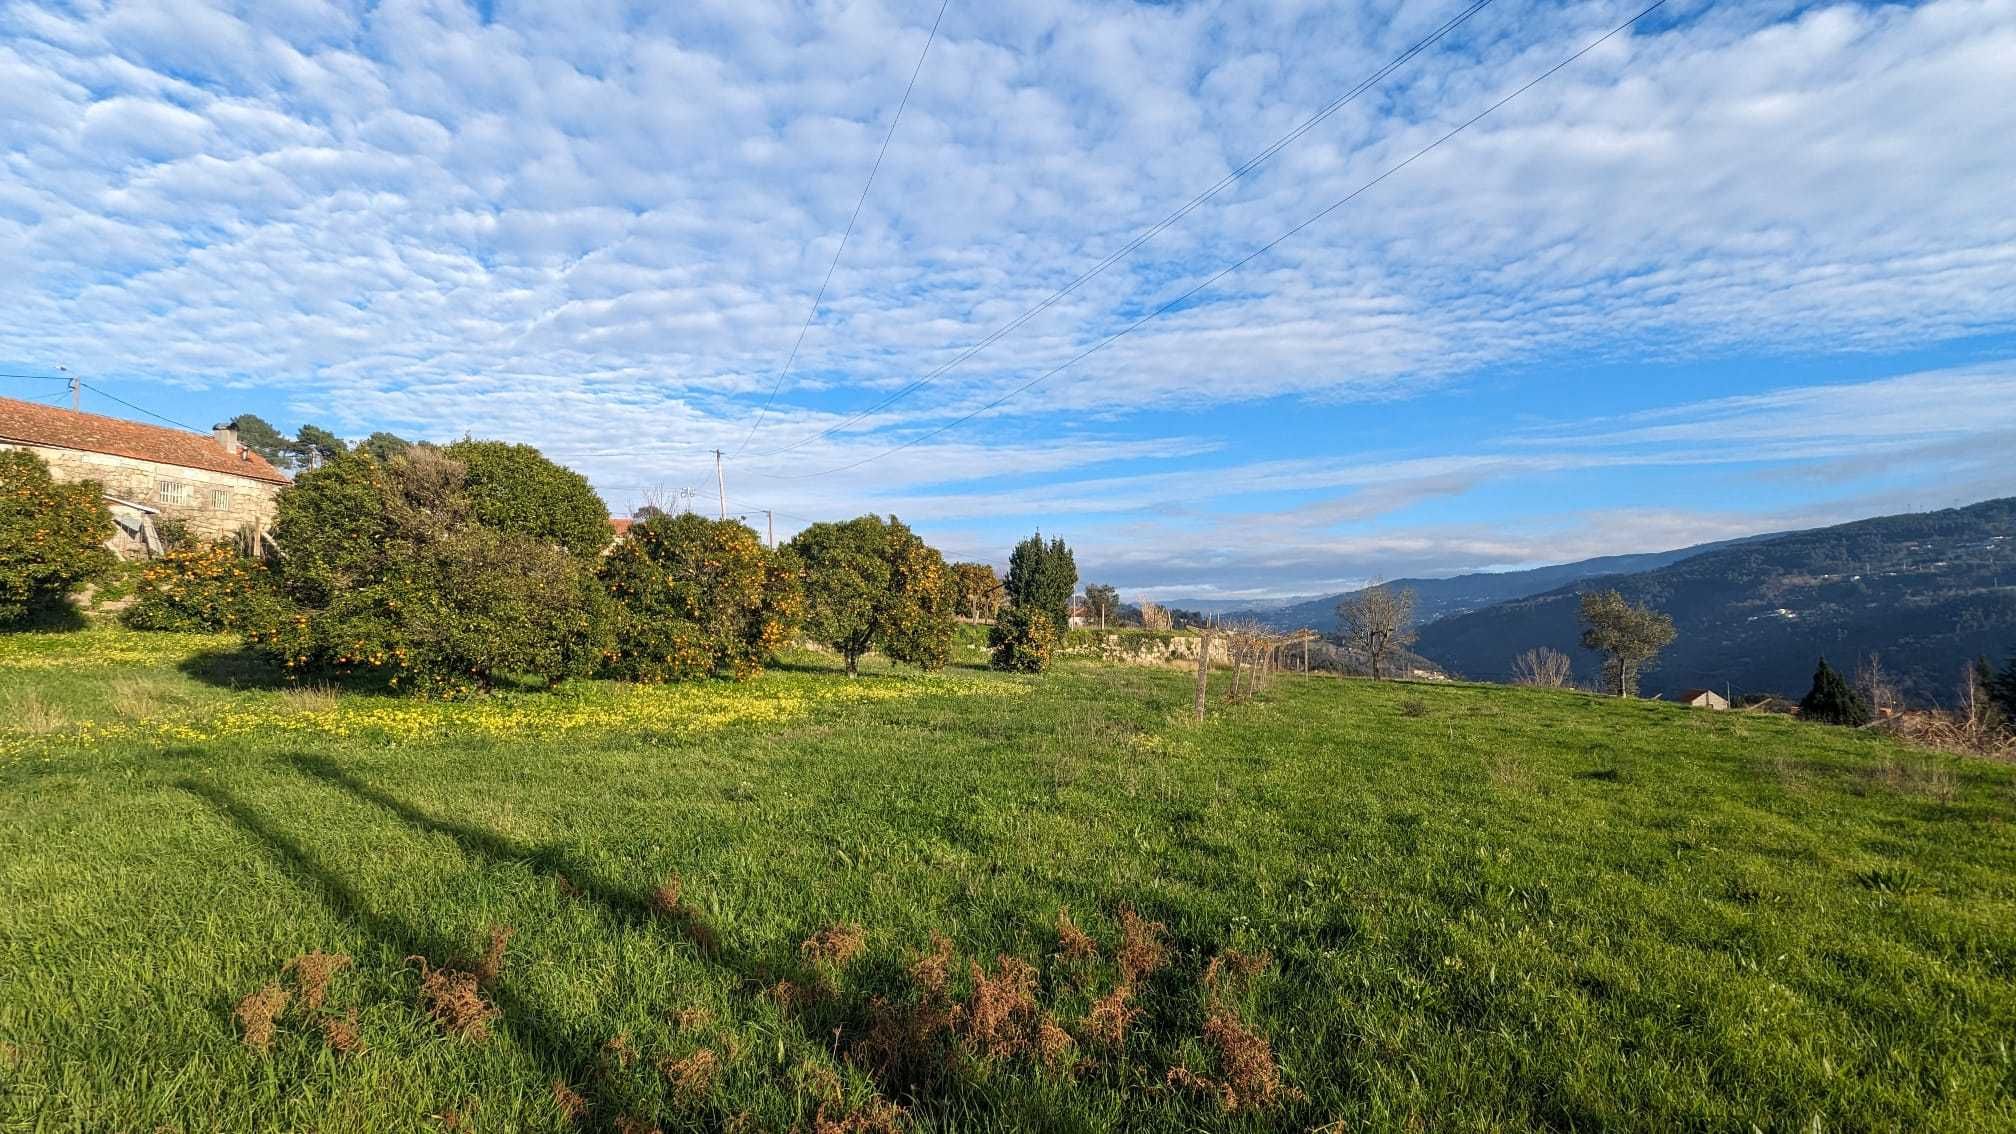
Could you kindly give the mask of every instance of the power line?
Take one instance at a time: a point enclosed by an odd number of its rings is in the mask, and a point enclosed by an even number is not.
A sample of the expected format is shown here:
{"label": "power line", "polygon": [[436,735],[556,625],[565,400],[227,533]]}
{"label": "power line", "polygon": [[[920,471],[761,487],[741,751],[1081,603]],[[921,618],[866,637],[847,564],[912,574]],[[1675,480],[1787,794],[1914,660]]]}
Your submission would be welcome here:
{"label": "power line", "polygon": [[12,379],[35,380],[68,381],[68,377],[63,375],[25,374],[17,373],[0,373],[0,378]]}
{"label": "power line", "polygon": [[1445,143],[1665,5],[1668,0],[1658,0],[1427,145],[1272,240],[1125,327],[1055,367],[1040,374],[976,410],[883,451],[840,466],[803,474],[758,474],[781,480],[809,479],[847,471],[904,450],[965,423],[993,409],[1108,346],[1178,306],[1365,193]]}
{"label": "power line", "polygon": [[740,452],[753,437],[769,407],[774,401],[817,314],[848,241],[862,211],[874,180],[885,157],[946,10],[950,0],[941,0],[941,5],[884,138],[855,207],[806,318],[766,400],[759,408],[748,433],[736,451]]}
{"label": "power line", "polygon": [[822,431],[756,456],[767,457],[791,451],[839,432],[933,382],[1065,298],[1131,254],[1342,109],[1486,7],[1493,0],[1478,0],[1281,137],[1061,288],[947,362],[875,404]]}
{"label": "power line", "polygon": [[206,431],[147,409],[118,397],[87,383],[81,383],[83,387],[129,409],[193,432],[202,433]]}

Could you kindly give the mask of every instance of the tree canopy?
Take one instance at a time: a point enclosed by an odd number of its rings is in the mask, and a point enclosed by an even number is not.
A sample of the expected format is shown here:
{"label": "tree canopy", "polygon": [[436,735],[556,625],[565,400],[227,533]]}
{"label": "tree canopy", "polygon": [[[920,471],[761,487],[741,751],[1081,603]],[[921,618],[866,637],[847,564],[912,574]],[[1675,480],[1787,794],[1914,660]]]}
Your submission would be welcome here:
{"label": "tree canopy", "polygon": [[1074,555],[1061,538],[1054,538],[1045,543],[1039,531],[1018,544],[1011,554],[1009,569],[1004,582],[1004,590],[1010,604],[1044,612],[1050,615],[1057,635],[1061,637],[1069,627],[1070,604],[1078,579]]}
{"label": "tree canopy", "polygon": [[802,562],[805,582],[805,632],[840,653],[850,675],[857,673],[859,659],[874,647],[895,660],[934,669],[949,661],[957,592],[944,558],[893,516],[886,521],[871,515],[840,523],[826,522],[809,525],[786,546]]}
{"label": "tree canopy", "polygon": [[477,522],[499,531],[512,532],[557,545],[578,557],[592,560],[609,547],[613,536],[608,510],[585,477],[544,457],[535,447],[504,442],[465,439],[444,447],[441,453],[465,466],[468,498]]}
{"label": "tree canopy", "polygon": [[1416,635],[1412,627],[1416,596],[1412,589],[1376,584],[1345,596],[1335,607],[1344,641],[1366,655],[1372,678],[1382,678],[1386,660],[1394,651],[1403,649],[1415,641]]}
{"label": "tree canopy", "polygon": [[1604,681],[1606,689],[1621,697],[1636,697],[1639,674],[1677,635],[1670,615],[1629,603],[1617,590],[1582,594],[1579,614],[1582,624],[1581,645],[1606,655]]}
{"label": "tree canopy", "polygon": [[1800,703],[1800,717],[1804,720],[1855,727],[1867,724],[1872,716],[1870,706],[1852,687],[1847,680],[1822,657],[1818,662],[1811,687]]}
{"label": "tree canopy", "polygon": [[95,481],[55,482],[42,458],[25,449],[0,449],[0,626],[22,622],[46,613],[60,613],[70,591],[112,569],[115,557],[102,545],[114,535],[115,526],[103,501],[101,486]]}
{"label": "tree canopy", "polygon": [[709,520],[691,513],[668,517],[661,513],[633,525],[628,537],[603,559],[600,575],[618,604],[613,655],[607,668],[612,674],[644,681],[680,680],[715,675],[744,679],[753,676],[796,627],[803,614],[801,567],[794,553],[765,549],[753,531],[735,520]]}

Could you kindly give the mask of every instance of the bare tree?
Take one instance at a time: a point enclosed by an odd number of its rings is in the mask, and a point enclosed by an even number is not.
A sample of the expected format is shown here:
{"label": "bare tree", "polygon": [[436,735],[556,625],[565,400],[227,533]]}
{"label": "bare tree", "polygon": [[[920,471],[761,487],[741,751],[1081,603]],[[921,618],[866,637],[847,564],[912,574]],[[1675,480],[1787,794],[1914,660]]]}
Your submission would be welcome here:
{"label": "bare tree", "polygon": [[1568,655],[1547,646],[1524,651],[1514,659],[1512,669],[1512,683],[1520,685],[1553,688],[1566,687],[1572,675],[1572,661]]}
{"label": "bare tree", "polygon": [[1139,616],[1144,629],[1161,631],[1171,629],[1171,617],[1167,609],[1151,601],[1144,601],[1139,604]]}
{"label": "bare tree", "polygon": [[1368,657],[1372,677],[1376,680],[1382,678],[1385,659],[1396,650],[1403,649],[1417,639],[1412,627],[1415,593],[1407,588],[1392,588],[1382,583],[1375,584],[1346,596],[1336,607],[1341,633],[1346,643],[1363,652]]}
{"label": "bare tree", "polygon": [[1895,682],[1883,667],[1878,653],[1872,651],[1858,663],[1855,680],[1856,688],[1872,711],[1880,717],[1887,710],[1895,710],[1901,702]]}

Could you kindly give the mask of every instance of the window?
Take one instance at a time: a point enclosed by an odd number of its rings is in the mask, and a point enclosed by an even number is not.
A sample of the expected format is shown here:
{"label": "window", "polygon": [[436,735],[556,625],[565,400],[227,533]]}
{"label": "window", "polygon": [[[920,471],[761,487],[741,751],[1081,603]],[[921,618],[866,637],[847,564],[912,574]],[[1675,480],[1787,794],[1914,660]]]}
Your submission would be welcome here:
{"label": "window", "polygon": [[230,490],[219,489],[213,489],[210,494],[212,511],[227,512],[231,509],[232,499]]}
{"label": "window", "polygon": [[155,499],[159,504],[191,506],[195,501],[195,492],[192,486],[180,481],[165,479],[157,479],[155,486]]}

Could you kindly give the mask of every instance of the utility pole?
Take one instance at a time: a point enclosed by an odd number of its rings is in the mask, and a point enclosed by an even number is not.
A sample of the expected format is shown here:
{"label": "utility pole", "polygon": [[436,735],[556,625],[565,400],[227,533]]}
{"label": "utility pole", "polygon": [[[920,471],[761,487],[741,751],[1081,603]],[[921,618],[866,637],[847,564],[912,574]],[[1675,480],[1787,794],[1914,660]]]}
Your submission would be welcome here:
{"label": "utility pole", "polygon": [[717,477],[717,487],[719,494],[719,519],[726,521],[725,482],[722,464],[723,454],[721,450],[717,449],[712,451],[716,459]]}
{"label": "utility pole", "polygon": [[[81,412],[81,381],[76,375],[70,374],[68,378],[68,384],[72,402],[73,412]],[[67,372],[67,367],[58,366],[59,372]]]}
{"label": "utility pole", "polygon": [[774,531],[774,516],[771,509],[762,509],[766,517],[766,538],[767,546],[774,550],[775,546]]}

